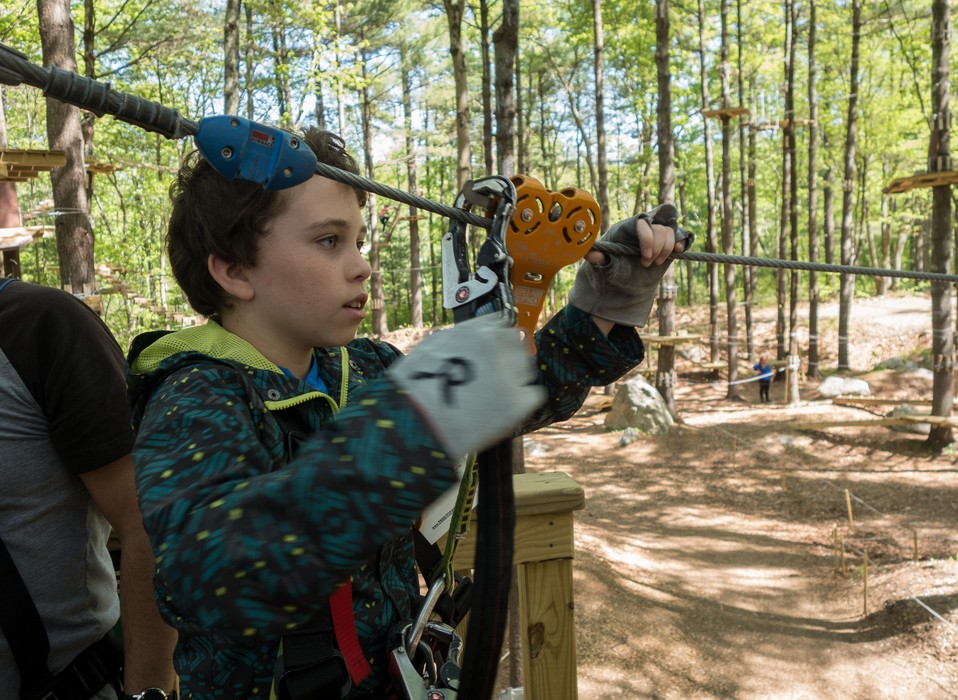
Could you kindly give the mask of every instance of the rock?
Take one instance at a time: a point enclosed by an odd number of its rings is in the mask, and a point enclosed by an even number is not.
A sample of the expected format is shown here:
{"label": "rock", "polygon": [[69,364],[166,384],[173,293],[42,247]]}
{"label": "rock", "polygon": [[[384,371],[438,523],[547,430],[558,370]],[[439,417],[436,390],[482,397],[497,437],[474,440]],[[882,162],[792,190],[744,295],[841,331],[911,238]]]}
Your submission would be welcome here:
{"label": "rock", "polygon": [[[898,432],[925,435],[929,435],[931,426],[930,423],[910,423],[903,425],[896,425],[888,426],[894,431]],[[902,416],[908,416],[917,415],[921,413],[916,407],[906,404],[902,404],[897,406],[888,413],[886,417],[891,418]]]}
{"label": "rock", "polygon": [[637,440],[640,436],[639,431],[632,427],[628,427],[623,432],[618,443],[620,447],[625,447]]}
{"label": "rock", "polygon": [[619,430],[629,428],[634,428],[641,433],[655,435],[666,434],[674,422],[662,396],[643,377],[638,376],[619,384],[610,410],[605,419],[605,427],[610,430]]}
{"label": "rock", "polygon": [[861,379],[832,376],[825,379],[819,387],[818,390],[821,396],[825,398],[832,398],[840,396],[870,396],[871,392],[868,383]]}

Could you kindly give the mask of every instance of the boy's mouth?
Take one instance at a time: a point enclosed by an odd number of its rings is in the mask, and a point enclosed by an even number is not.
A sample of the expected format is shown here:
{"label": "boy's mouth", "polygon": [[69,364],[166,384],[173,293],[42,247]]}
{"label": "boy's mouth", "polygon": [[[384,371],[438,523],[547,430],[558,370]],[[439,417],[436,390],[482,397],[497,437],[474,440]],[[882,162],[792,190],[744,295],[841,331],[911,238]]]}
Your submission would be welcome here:
{"label": "boy's mouth", "polygon": [[362,310],[367,302],[368,295],[363,295],[358,297],[345,305],[347,309],[348,308]]}

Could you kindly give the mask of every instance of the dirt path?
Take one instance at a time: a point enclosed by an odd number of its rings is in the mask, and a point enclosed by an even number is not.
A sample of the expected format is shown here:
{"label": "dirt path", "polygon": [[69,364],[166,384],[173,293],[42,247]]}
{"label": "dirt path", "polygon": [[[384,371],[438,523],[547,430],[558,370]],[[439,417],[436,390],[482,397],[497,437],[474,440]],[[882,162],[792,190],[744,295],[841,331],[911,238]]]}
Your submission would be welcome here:
{"label": "dirt path", "polygon": [[[923,436],[893,432],[883,427],[795,429],[796,421],[870,418],[871,414],[812,398],[793,408],[724,401],[725,385],[679,383],[676,393],[678,410],[686,422],[665,436],[642,438],[625,447],[603,427],[605,397],[596,392],[576,419],[526,437],[528,471],[564,470],[586,488],[586,507],[576,519],[577,558],[575,568],[579,689],[581,698],[958,698],[958,468],[956,455],[933,456],[923,447]],[[927,345],[930,305],[924,296],[859,303],[853,317],[853,367],[864,369]],[[930,398],[930,380],[924,373],[902,370],[866,374],[875,396]],[[823,347],[837,347],[835,327],[826,309],[822,325]],[[846,573],[835,572],[835,533],[846,546]],[[852,497],[855,527],[849,526],[844,489]],[[868,551],[867,610],[864,601],[863,556]],[[757,313],[763,324],[774,324],[774,310]],[[814,383],[802,385],[802,395],[815,397]],[[773,386],[772,399],[780,403],[782,387]],[[920,558],[912,558],[916,533]]]}

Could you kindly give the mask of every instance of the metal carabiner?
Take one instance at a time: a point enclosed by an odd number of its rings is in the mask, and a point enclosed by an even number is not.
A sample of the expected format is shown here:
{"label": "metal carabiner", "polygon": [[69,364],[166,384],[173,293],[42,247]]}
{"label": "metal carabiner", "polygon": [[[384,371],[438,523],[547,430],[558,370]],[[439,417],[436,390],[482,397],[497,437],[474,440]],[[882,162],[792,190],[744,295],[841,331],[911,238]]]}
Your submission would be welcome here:
{"label": "metal carabiner", "polygon": [[506,232],[515,210],[516,196],[515,185],[508,179],[499,176],[467,181],[455,201],[455,206],[467,212],[478,206],[493,218],[489,231],[476,256],[476,270],[472,270],[469,263],[469,252],[465,224],[454,219],[442,240],[443,307],[453,310],[455,322],[494,312],[500,313],[510,324],[515,324],[516,310],[512,295],[510,280],[512,263],[506,244]]}

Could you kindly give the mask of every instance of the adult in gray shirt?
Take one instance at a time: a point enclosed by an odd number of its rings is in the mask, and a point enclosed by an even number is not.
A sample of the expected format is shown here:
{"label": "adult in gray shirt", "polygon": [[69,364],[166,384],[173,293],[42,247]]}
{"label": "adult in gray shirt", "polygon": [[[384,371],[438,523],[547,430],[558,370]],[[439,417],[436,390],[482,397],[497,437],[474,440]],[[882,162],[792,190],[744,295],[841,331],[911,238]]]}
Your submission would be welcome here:
{"label": "adult in gray shirt", "polygon": [[[93,656],[103,656],[103,644],[122,613],[124,693],[135,696],[150,687],[169,692],[176,682],[172,662],[176,633],[162,622],[152,595],[153,556],[137,504],[131,452],[134,440],[125,390],[125,363],[122,351],[101,319],[84,303],[64,291],[14,280],[0,281],[0,537],[35,606],[49,641],[48,670],[58,679],[54,697],[113,699],[117,694],[111,685],[88,687]],[[5,695],[21,687],[20,673],[6,636],[0,633],[0,688]],[[112,527],[120,539],[122,575],[119,593],[107,542]]]}

